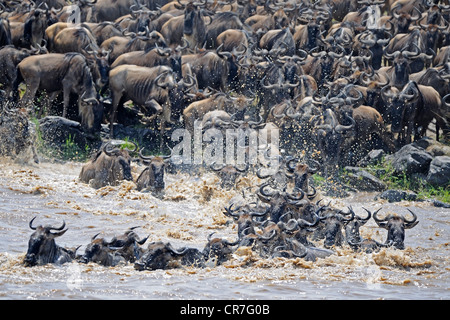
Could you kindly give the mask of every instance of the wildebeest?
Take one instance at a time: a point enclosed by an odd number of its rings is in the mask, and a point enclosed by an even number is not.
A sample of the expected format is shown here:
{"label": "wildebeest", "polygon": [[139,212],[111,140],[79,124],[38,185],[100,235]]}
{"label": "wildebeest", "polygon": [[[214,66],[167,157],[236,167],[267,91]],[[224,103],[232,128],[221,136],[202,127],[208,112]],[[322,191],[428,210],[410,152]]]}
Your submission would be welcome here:
{"label": "wildebeest", "polygon": [[387,230],[388,230],[387,237],[385,243],[393,246],[398,249],[402,250],[406,247],[404,246],[405,234],[405,230],[410,229],[416,226],[419,222],[415,213],[409,209],[406,209],[413,215],[412,219],[408,219],[403,216],[399,216],[391,214],[388,215],[382,219],[378,217],[378,211],[373,214],[373,217],[378,226]]}
{"label": "wildebeest", "polygon": [[134,151],[134,150],[114,148],[113,150],[109,149],[111,143],[109,142],[104,144],[102,148],[93,157],[93,158],[83,165],[79,177],[80,181],[87,183],[95,189],[110,185],[114,186],[119,184],[123,180],[133,181],[133,178],[131,174],[131,158],[128,151]]}
{"label": "wildebeest", "polygon": [[0,47],[1,47],[12,44],[11,34],[9,20],[4,18],[0,18]]}
{"label": "wildebeest", "polygon": [[184,247],[176,250],[169,242],[156,241],[158,242],[151,242],[139,260],[135,262],[134,267],[135,269],[140,271],[145,270],[151,270],[175,268],[182,266],[187,266],[202,267],[204,264],[204,256],[202,252],[195,248]]}
{"label": "wildebeest", "polygon": [[224,164],[220,165],[213,163],[209,166],[213,171],[217,172],[220,177],[221,181],[221,188],[229,189],[236,187],[237,179],[242,173],[246,173],[249,168],[249,163],[242,168],[236,165],[228,165]]}
{"label": "wildebeest", "polygon": [[80,258],[80,262],[85,263],[93,262],[105,266],[115,266],[126,263],[125,258],[115,250],[110,247],[111,243],[107,241],[103,238],[96,238],[100,234],[96,234],[91,238],[91,242],[86,246],[85,252]]}
{"label": "wildebeest", "polygon": [[21,77],[24,81],[26,85],[26,91],[21,101],[22,105],[31,108],[32,101],[38,90],[44,90],[48,94],[54,94],[62,91],[64,104],[62,116],[67,117],[70,99],[70,94],[73,93],[78,96],[78,112],[81,117],[81,125],[89,131],[99,128],[103,110],[98,108],[99,104],[94,84],[92,75],[85,57],[77,53],[71,53],[63,54],[53,53],[51,54],[31,56],[24,59],[18,64],[18,69]]}
{"label": "wildebeest", "polygon": [[142,148],[139,153],[139,156],[147,167],[144,169],[136,180],[137,190],[139,191],[146,190],[150,190],[158,192],[163,191],[165,187],[164,174],[165,174],[166,162],[169,161],[171,156],[144,156],[142,151],[144,150]]}
{"label": "wildebeest", "polygon": [[93,262],[106,266],[114,266],[123,263],[128,262],[132,263],[141,258],[144,250],[140,246],[144,244],[147,241],[148,237],[141,239],[139,237],[134,230],[138,227],[133,227],[128,229],[125,233],[118,236],[114,236],[109,242],[103,238],[97,238],[98,234],[95,235],[91,238],[91,242],[86,246],[85,253],[80,257],[80,261],[84,263]]}
{"label": "wildebeest", "polygon": [[137,105],[144,109],[147,113],[150,111],[157,115],[162,115],[161,120],[161,132],[164,132],[164,122],[171,123],[171,105],[169,97],[169,90],[175,86],[172,69],[167,66],[158,66],[149,68],[132,65],[120,65],[110,71],[109,80],[111,93],[113,100],[113,104],[110,119],[110,136],[114,137],[113,127],[116,117],[118,109],[126,99],[130,99]]}
{"label": "wildebeest", "polygon": [[271,222],[278,223],[280,219],[287,211],[290,204],[295,205],[296,203],[304,198],[305,194],[302,190],[297,190],[294,192],[290,193],[284,190],[281,190],[270,188],[270,182],[266,182],[260,185],[259,191],[257,195],[261,201],[270,205],[269,216]]}
{"label": "wildebeest", "polygon": [[26,17],[24,22],[16,21],[11,21],[10,26],[12,41],[13,44],[18,47],[31,48],[31,46],[36,47],[38,44],[41,45],[45,35],[45,30],[49,23],[49,12],[48,7],[43,9],[40,4],[38,7],[32,9],[25,15]]}
{"label": "wildebeest", "polygon": [[229,207],[225,207],[225,211],[223,213],[227,216],[232,217],[239,227],[237,231],[238,237],[242,239],[244,235],[244,231],[246,234],[250,233],[255,234],[255,230],[254,226],[259,223],[254,221],[254,218],[257,217],[263,218],[269,213],[269,209],[264,212],[256,212],[248,205],[240,206],[234,209],[232,208],[234,204],[232,203]]}
{"label": "wildebeest", "polygon": [[214,51],[207,51],[194,54],[186,54],[182,56],[182,65],[190,64],[193,75],[196,77],[199,89],[205,89],[208,87],[225,92],[228,90],[233,81],[237,80],[238,67],[236,63],[237,57],[237,53],[224,52],[222,44]]}
{"label": "wildebeest", "polygon": [[202,252],[204,257],[206,261],[210,260],[215,262],[218,265],[222,264],[226,261],[230,259],[234,251],[232,247],[239,244],[239,239],[233,242],[231,242],[223,238],[213,237],[214,232],[209,234],[207,238],[208,241],[204,248]]}
{"label": "wildebeest", "polygon": [[399,146],[406,144],[411,143],[413,135],[415,140],[425,136],[428,127],[432,120],[436,118],[436,140],[439,141],[439,129],[443,129],[444,131],[448,131],[448,125],[445,119],[445,115],[442,109],[442,99],[438,92],[433,87],[427,86],[419,85],[414,81],[409,81],[400,92],[388,87],[383,88],[382,92],[382,96],[387,106],[387,111],[388,121],[392,124],[391,131],[399,134],[397,141]]}
{"label": "wildebeest", "polygon": [[0,97],[0,138],[1,144],[0,151],[0,155],[15,158],[21,155],[26,155],[26,152],[31,151],[34,162],[39,164],[39,160],[35,146],[35,138],[30,127],[29,117],[25,110],[17,109],[9,109],[9,102],[3,105],[2,101],[3,97]]}
{"label": "wildebeest", "polygon": [[6,91],[6,97],[11,98],[14,100],[18,99],[19,92],[16,90],[18,77],[17,72],[17,65],[24,59],[29,56],[33,54],[44,53],[39,49],[34,49],[30,50],[24,48],[18,49],[12,45],[8,45],[0,48],[0,68],[2,76],[0,80],[0,84],[2,85],[2,89]]}
{"label": "wildebeest", "polygon": [[325,109],[324,115],[323,124],[317,124],[314,128],[317,138],[316,145],[321,152],[321,156],[323,160],[326,173],[329,169],[334,170],[339,163],[343,144],[346,138],[344,134],[349,130],[353,128],[355,124],[355,120],[347,115],[347,118],[352,121],[350,125],[344,125],[340,124],[335,113],[330,109]]}
{"label": "wildebeest", "polygon": [[[324,246],[327,248],[334,246],[342,246],[344,240],[344,236],[342,232],[346,224],[353,220],[355,216],[355,214],[351,207],[349,207],[349,212],[345,212],[334,208],[325,208],[325,215],[320,214],[320,219],[323,224],[321,228],[317,229],[314,235],[314,240],[318,240],[324,238]],[[345,217],[350,214],[350,217]]]}
{"label": "wildebeest", "polygon": [[33,222],[36,217],[34,217],[29,223],[29,227],[33,230],[35,230],[29,239],[27,252],[23,262],[25,266],[30,266],[43,265],[51,263],[57,264],[61,264],[72,261],[74,257],[68,250],[57,245],[54,239],[61,236],[69,229],[65,229],[65,222],[59,227],[54,227],[50,225],[42,226],[43,225],[33,226]]}

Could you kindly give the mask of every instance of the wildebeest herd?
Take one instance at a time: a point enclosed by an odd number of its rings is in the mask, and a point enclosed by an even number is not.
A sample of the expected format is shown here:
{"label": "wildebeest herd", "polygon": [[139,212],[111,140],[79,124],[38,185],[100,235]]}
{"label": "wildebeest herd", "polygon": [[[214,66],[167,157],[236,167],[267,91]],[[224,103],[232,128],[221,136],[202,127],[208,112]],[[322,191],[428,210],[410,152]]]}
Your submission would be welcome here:
{"label": "wildebeest herd", "polygon": [[[182,127],[192,132],[195,121],[202,121],[203,127],[280,130],[280,149],[285,150],[280,171],[271,176],[257,170],[258,177],[264,180],[256,193],[260,202],[228,206],[224,213],[238,222],[238,240],[232,243],[211,236],[203,252],[191,248],[175,249],[164,243],[151,243],[146,251],[140,247],[143,243],[132,229],[110,241],[94,237],[82,259],[110,265],[122,260],[134,262],[138,269],[166,267],[171,259],[182,264],[205,264],[211,256],[216,256],[218,263],[230,256],[232,246],[251,245],[264,257],[289,256],[315,258],[332,254],[332,250],[314,248],[307,238],[308,232],[313,232],[316,239],[324,238],[326,247],[346,242],[352,247],[369,251],[387,245],[403,249],[404,229],[414,227],[417,219],[389,216],[383,219],[367,210],[362,218],[351,209],[336,209],[315,200],[315,190],[307,184],[310,173],[323,168],[325,175],[343,165],[355,164],[374,148],[392,152],[434,130],[436,139],[448,139],[450,134],[449,89],[450,6],[446,1],[432,0],[284,0],[169,1],[165,0],[28,0],[24,1],[2,0],[0,6],[1,113],[23,110],[36,116],[56,114],[78,120],[86,132],[99,135],[102,124],[109,124],[109,136],[114,139],[114,123],[143,124],[159,130],[160,149],[165,145],[171,130]],[[121,180],[133,180],[130,169],[130,150],[114,148],[107,142],[82,169],[80,179],[96,188],[117,183]],[[64,227],[34,227],[30,221],[30,228],[35,229],[25,261],[30,265],[74,259],[76,251],[57,247],[53,239],[65,233]],[[164,189],[164,157],[145,156],[141,150],[138,155],[149,165],[136,181],[139,190],[150,187]],[[380,227],[389,229],[387,243],[381,244],[359,238],[358,228],[372,217]],[[247,169],[210,167],[218,171],[228,169],[225,178]],[[132,116],[124,103],[131,100],[137,111]],[[295,186],[289,190],[279,179],[292,182]]]}

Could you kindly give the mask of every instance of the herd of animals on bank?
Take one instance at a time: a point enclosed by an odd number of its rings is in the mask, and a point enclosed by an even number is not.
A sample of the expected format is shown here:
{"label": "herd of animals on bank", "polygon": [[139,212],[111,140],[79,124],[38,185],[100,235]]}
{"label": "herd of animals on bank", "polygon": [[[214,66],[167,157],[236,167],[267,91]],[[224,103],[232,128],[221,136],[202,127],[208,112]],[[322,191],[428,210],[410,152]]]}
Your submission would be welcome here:
{"label": "herd of animals on bank", "polygon": [[[169,243],[156,242],[140,248],[148,238],[140,239],[132,228],[109,241],[94,236],[83,257],[77,257],[76,250],[56,246],[55,238],[65,233],[64,227],[34,226],[25,261],[26,265],[61,263],[74,259],[112,265],[122,261],[134,262],[137,269],[165,268],[174,264],[203,266],[213,257],[217,264],[229,259],[236,247],[249,245],[263,257],[302,257],[311,261],[334,253],[329,247],[346,243],[356,250],[373,251],[385,246],[403,249],[405,230],[417,225],[417,216],[412,212],[413,219],[391,215],[381,219],[378,212],[367,211],[362,218],[350,208],[334,208],[320,202],[308,181],[310,173],[320,169],[326,172],[339,166],[356,163],[375,147],[391,153],[434,130],[437,139],[449,137],[449,86],[450,4],[434,0],[326,0],[310,1],[288,0],[211,1],[123,0],[65,0],[30,1],[1,0],[0,5],[0,56],[1,74],[0,110],[3,115],[29,116],[58,115],[79,121],[87,134],[98,135],[103,124],[109,124],[109,136],[114,139],[114,122],[158,128],[161,148],[173,129],[179,127],[192,131],[195,121],[202,121],[202,128],[280,130],[280,148],[285,150],[279,171],[273,175],[256,174],[263,180],[256,193],[260,202],[249,201],[235,208],[233,203],[223,212],[238,223],[237,241],[232,242],[210,236],[203,251],[193,248],[174,249]],[[105,142],[82,169],[80,179],[96,188],[132,179],[129,150],[112,147]],[[136,180],[137,188],[164,188],[165,157],[145,156],[139,151],[140,158],[149,165]],[[372,217],[379,226],[389,231],[384,244],[360,237],[358,229]],[[225,167],[220,169],[226,180],[242,170]],[[309,238],[324,239],[325,248],[316,248]],[[280,175],[295,186],[290,189],[279,183]]]}

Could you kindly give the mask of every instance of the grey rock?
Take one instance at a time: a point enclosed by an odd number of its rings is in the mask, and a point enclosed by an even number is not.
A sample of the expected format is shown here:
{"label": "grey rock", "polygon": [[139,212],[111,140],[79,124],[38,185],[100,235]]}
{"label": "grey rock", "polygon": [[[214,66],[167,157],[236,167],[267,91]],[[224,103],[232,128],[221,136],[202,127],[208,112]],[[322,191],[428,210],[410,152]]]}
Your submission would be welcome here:
{"label": "grey rock", "polygon": [[417,194],[413,192],[409,192],[401,190],[390,189],[383,192],[375,197],[375,200],[382,199],[387,200],[390,202],[399,202],[403,200],[412,201],[418,200],[417,199]]}
{"label": "grey rock", "polygon": [[352,187],[357,189],[361,191],[383,191],[388,187],[382,181],[362,168],[356,167],[352,167],[348,166],[343,169],[347,172],[342,178],[344,182]]}
{"label": "grey rock", "polygon": [[449,186],[450,182],[450,156],[437,156],[431,161],[429,170],[426,179],[427,182],[436,187],[444,187]]}
{"label": "grey rock", "polygon": [[45,143],[51,147],[61,148],[65,144],[68,139],[72,140],[76,144],[84,147],[87,143],[87,139],[84,133],[81,128],[81,124],[75,121],[64,118],[57,116],[48,116],[39,120],[39,127],[41,134],[41,136]]}
{"label": "grey rock", "polygon": [[394,170],[394,174],[402,174],[404,173],[409,175],[416,173],[427,173],[431,162],[433,158],[430,153],[423,149],[412,144],[410,144],[403,147],[398,151],[386,159],[391,162]]}
{"label": "grey rock", "polygon": [[373,165],[381,162],[386,153],[381,149],[377,149],[375,150],[371,150],[358,164],[358,166],[362,166]]}

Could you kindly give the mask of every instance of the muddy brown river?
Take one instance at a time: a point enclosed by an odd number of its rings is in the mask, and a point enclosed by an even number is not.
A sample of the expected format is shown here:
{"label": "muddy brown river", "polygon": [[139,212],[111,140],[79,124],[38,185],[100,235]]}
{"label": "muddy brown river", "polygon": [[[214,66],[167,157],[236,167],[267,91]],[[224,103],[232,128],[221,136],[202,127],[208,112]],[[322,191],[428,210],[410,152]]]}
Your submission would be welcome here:
{"label": "muddy brown river", "polygon": [[[28,226],[29,221],[36,216],[36,223],[59,225],[65,220],[68,231],[56,240],[58,245],[70,247],[80,246],[78,253],[83,253],[92,236],[98,233],[109,239],[131,227],[140,226],[136,231],[141,238],[150,234],[149,241],[169,241],[176,248],[187,246],[202,249],[210,232],[234,241],[237,227],[221,212],[231,199],[240,195],[238,190],[222,190],[214,173],[208,172],[192,176],[186,173],[170,174],[166,175],[166,192],[163,198],[136,191],[133,182],[123,182],[120,186],[95,189],[77,181],[82,163],[71,162],[61,163],[20,164],[7,159],[0,159],[0,299],[223,299],[258,299],[277,300],[310,299],[450,299],[449,249],[450,209],[438,208],[426,202],[409,202],[389,203],[384,200],[374,201],[374,193],[360,193],[344,199],[327,198],[333,205],[344,208],[351,204],[356,213],[363,214],[362,206],[372,211],[382,207],[382,212],[408,215],[407,207],[418,215],[419,225],[406,231],[405,250],[383,249],[376,254],[355,253],[349,247],[335,248],[336,254],[312,263],[301,259],[262,259],[246,248],[237,250],[231,260],[220,266],[211,265],[205,268],[188,267],[168,270],[138,271],[131,264],[112,267],[105,267],[95,264],[68,263],[61,266],[49,265],[29,268],[22,265],[32,231]],[[361,230],[362,236],[385,242],[386,230],[378,228],[372,218]],[[258,179],[253,176],[241,180],[241,187],[258,185]],[[133,170],[136,176],[143,168],[135,164]]]}

